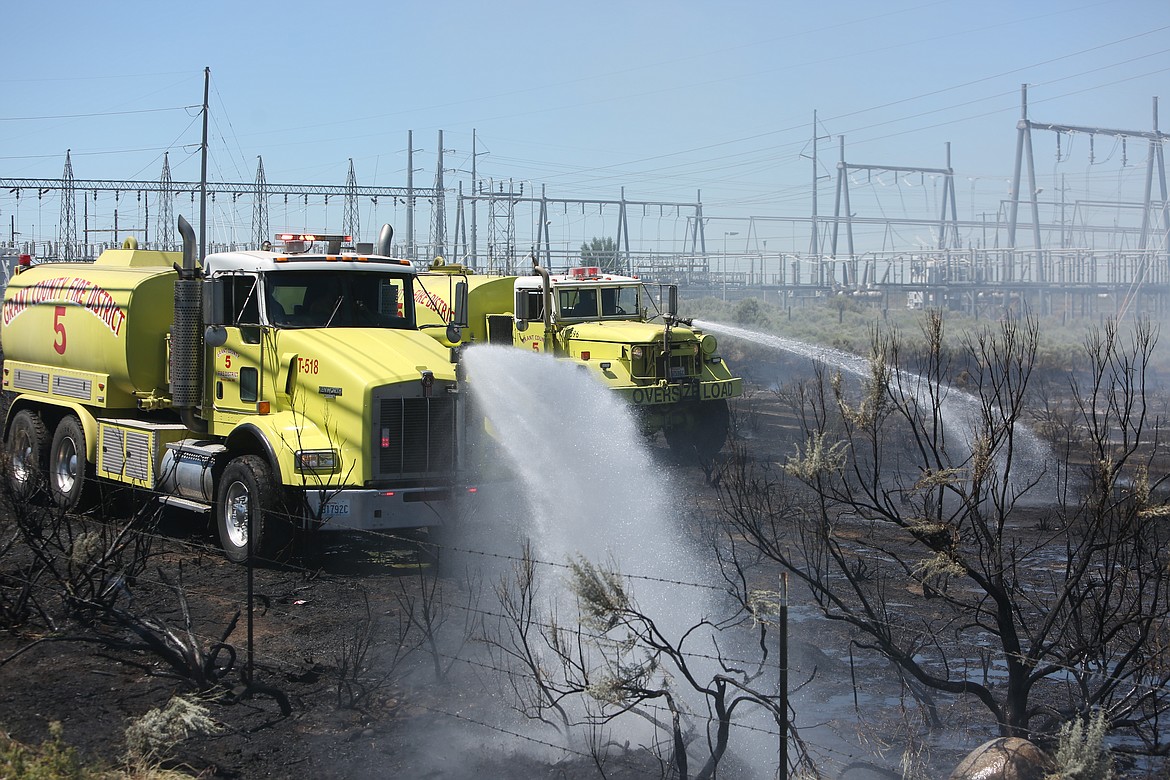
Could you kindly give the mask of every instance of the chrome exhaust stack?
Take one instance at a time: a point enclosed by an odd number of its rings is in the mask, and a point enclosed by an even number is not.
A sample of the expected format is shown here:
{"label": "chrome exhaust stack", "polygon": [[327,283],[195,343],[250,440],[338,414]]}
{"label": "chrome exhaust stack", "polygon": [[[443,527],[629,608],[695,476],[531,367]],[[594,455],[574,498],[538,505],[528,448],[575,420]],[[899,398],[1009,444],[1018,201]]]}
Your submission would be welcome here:
{"label": "chrome exhaust stack", "polygon": [[183,258],[181,266],[175,266],[178,273],[174,294],[174,316],[170,334],[169,370],[172,405],[179,414],[185,426],[196,432],[206,433],[208,423],[195,415],[196,409],[201,400],[202,380],[201,342],[202,336],[202,273],[196,262],[196,237],[192,227],[181,214],[178,219],[178,228],[183,240]]}

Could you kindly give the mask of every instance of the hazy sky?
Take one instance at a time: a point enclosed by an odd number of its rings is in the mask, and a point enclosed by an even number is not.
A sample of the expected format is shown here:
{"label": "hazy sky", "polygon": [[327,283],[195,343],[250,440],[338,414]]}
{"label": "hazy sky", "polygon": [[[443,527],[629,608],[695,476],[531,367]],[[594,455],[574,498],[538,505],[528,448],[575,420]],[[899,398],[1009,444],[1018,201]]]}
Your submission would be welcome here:
{"label": "hazy sky", "polygon": [[[407,130],[413,130],[417,186],[435,181],[437,133],[444,130],[446,186],[470,188],[472,129],[477,132],[479,177],[514,181],[557,198],[619,198],[693,202],[701,191],[709,244],[734,230],[741,249],[762,238],[807,249],[806,226],[747,226],[746,216],[805,216],[811,210],[813,114],[819,112],[820,213],[832,213],[840,136],[850,164],[943,168],[950,141],[959,219],[993,218],[1007,196],[1014,163],[1021,84],[1028,83],[1031,120],[1129,130],[1152,130],[1152,99],[1170,79],[1170,1],[1093,2],[1034,0],[839,2],[483,2],[227,3],[214,0],[196,5],[136,2],[97,4],[10,3],[4,14],[8,55],[0,79],[0,178],[59,177],[69,148],[76,178],[157,179],[167,150],[174,179],[198,180],[203,67],[211,68],[211,179],[252,182],[261,156],[269,183],[344,183],[351,157],[360,184],[405,186]],[[1045,197],[1068,202],[1138,197],[1144,184],[1147,143],[1078,135],[1062,137],[1058,159],[1055,133],[1035,134],[1036,166]],[[854,212],[873,217],[938,217],[938,177],[854,172],[850,186]],[[55,195],[0,193],[0,225],[44,240],[54,238],[60,205]],[[272,228],[340,229],[341,202],[269,204]],[[553,240],[576,246],[591,235],[613,234],[616,212],[580,213],[553,213]],[[631,232],[661,247],[678,240],[686,223],[667,209],[631,212]],[[216,238],[247,240],[252,205],[219,202],[212,211]],[[363,229],[405,220],[401,207],[365,203],[361,212]],[[113,212],[112,194],[89,203],[94,225]],[[131,194],[120,196],[122,223],[138,218]],[[522,242],[533,218],[527,212],[516,216]]]}

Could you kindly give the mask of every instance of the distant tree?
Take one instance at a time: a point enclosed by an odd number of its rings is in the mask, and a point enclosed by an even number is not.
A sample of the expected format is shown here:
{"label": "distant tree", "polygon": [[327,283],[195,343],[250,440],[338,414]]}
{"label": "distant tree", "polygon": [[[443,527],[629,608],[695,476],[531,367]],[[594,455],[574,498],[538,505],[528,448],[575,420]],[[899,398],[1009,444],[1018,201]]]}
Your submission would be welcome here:
{"label": "distant tree", "polygon": [[582,265],[590,267],[595,266],[607,273],[622,273],[625,269],[616,242],[610,238],[601,238],[595,237],[581,246],[580,254]]}
{"label": "distant tree", "polygon": [[769,321],[765,309],[758,298],[750,297],[742,300],[736,304],[732,312],[732,319],[736,324],[749,327],[766,326]]}
{"label": "distant tree", "polygon": [[[1139,323],[1127,339],[1112,323],[1089,334],[1082,353],[1083,373],[1073,379],[1065,401],[1044,411],[1053,449],[1041,456],[1028,443],[1035,396],[1029,391],[1040,328],[1034,319],[1010,320],[963,337],[960,351],[943,350],[943,317],[931,312],[922,328],[928,347],[916,360],[905,355],[897,334],[873,335],[870,372],[859,392],[826,365],[794,392],[805,415],[806,444],[784,464],[760,464],[748,458],[731,458],[719,481],[728,518],[745,540],[807,584],[825,616],[855,628],[855,644],[893,660],[936,724],[933,697],[940,693],[979,701],[1002,735],[1053,739],[1061,725],[1102,712],[1120,751],[1170,756],[1170,650],[1170,527],[1165,496],[1164,421],[1154,414],[1145,379],[1157,339],[1150,325]],[[958,368],[967,372],[973,396],[969,420],[943,425],[956,392],[946,381]],[[799,483],[810,489],[808,506],[795,507],[791,498]]]}

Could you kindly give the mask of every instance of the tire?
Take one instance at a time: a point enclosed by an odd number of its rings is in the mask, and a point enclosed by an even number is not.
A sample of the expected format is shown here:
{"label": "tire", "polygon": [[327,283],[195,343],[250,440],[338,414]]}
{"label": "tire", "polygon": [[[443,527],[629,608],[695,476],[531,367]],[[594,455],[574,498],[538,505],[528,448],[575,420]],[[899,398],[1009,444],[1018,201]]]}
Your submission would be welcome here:
{"label": "tire", "polygon": [[686,423],[667,428],[664,433],[667,442],[675,456],[685,461],[710,462],[720,451],[726,442],[730,425],[730,413],[726,399],[694,404],[687,415]]}
{"label": "tire", "polygon": [[26,501],[34,497],[42,488],[45,466],[48,461],[48,432],[40,415],[30,409],[18,411],[9,427],[6,444],[6,450],[9,457],[9,478],[16,499]]}
{"label": "tire", "polygon": [[292,525],[282,497],[282,487],[276,484],[271,467],[263,458],[253,455],[242,455],[229,462],[220,479],[215,509],[218,534],[227,559],[237,563],[247,562],[250,542],[253,546],[254,560],[258,562],[280,561],[288,556],[291,545]]}
{"label": "tire", "polygon": [[74,512],[84,508],[89,481],[87,451],[84,429],[76,416],[69,414],[62,418],[57,427],[49,449],[48,466],[46,473],[49,493],[56,506],[67,512]]}

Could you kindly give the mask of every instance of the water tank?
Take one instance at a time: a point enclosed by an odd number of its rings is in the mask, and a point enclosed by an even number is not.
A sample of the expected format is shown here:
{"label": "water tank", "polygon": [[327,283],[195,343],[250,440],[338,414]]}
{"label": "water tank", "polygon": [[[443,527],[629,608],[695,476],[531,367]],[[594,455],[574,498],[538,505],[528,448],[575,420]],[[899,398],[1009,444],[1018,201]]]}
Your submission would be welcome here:
{"label": "water tank", "polygon": [[173,264],[182,259],[179,253],[138,250],[107,250],[95,263],[42,263],[12,277],[5,289],[0,327],[0,341],[6,361],[18,361],[108,375],[107,407],[134,407],[135,393],[166,394],[166,337],[173,317],[175,273]]}

